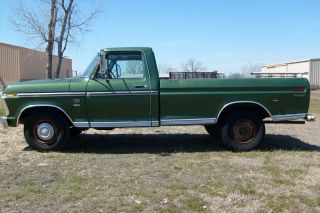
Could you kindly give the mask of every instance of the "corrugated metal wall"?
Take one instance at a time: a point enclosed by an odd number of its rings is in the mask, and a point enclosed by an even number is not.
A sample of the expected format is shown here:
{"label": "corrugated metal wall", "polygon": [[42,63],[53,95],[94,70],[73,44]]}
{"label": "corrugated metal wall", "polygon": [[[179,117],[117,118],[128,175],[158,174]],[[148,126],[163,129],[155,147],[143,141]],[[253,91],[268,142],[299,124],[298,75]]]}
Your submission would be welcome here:
{"label": "corrugated metal wall", "polygon": [[4,80],[5,83],[15,82],[20,80],[20,75],[19,54],[19,50],[11,47],[7,45],[1,45],[0,48],[0,78]]}
{"label": "corrugated metal wall", "polygon": [[20,76],[21,76],[20,80],[24,81],[28,80],[39,79],[45,79],[46,77],[46,54],[43,53],[38,51],[22,48],[20,50]]}
{"label": "corrugated metal wall", "polygon": [[[38,51],[22,48],[20,50],[20,76],[21,76],[20,80],[22,81],[38,79],[46,79],[46,54]],[[60,78],[71,77],[72,77],[72,60],[64,58],[63,57],[60,75]],[[53,56],[53,72],[55,72],[56,66],[57,65],[58,57],[57,56]],[[69,76],[68,74],[67,72],[69,72]]]}
{"label": "corrugated metal wall", "polygon": [[[35,50],[2,43],[0,43],[0,79],[3,79],[6,84],[20,81],[39,79],[46,79],[46,53]],[[70,59],[63,58],[61,67],[60,78],[68,77],[72,77],[72,60]],[[57,62],[57,56],[53,56],[53,71],[55,71]]]}
{"label": "corrugated metal wall", "polygon": [[311,60],[310,70],[309,77],[310,84],[312,88],[320,88],[320,59],[314,59],[316,60]]}
{"label": "corrugated metal wall", "polygon": [[262,68],[262,72],[283,72],[283,73],[287,72],[291,73],[302,72],[308,72],[308,75],[302,75],[309,80],[311,87],[312,88],[317,89],[315,88],[320,88],[320,59],[310,59],[312,60],[294,62],[283,64],[269,65],[265,66]]}

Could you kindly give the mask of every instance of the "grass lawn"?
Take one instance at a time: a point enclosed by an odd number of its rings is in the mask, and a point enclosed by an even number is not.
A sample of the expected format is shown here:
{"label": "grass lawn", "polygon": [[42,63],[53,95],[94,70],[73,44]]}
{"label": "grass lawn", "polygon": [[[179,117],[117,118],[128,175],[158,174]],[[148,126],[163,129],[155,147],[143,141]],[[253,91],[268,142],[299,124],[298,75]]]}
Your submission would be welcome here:
{"label": "grass lawn", "polygon": [[5,110],[4,109],[2,100],[0,98],[0,116],[5,114]]}
{"label": "grass lawn", "polygon": [[303,125],[267,125],[267,134],[265,142],[259,150],[245,153],[237,153],[226,150],[207,134],[202,126],[120,129],[99,132],[92,129],[73,139],[67,148],[62,152],[40,153],[29,149],[23,138],[22,127],[8,129],[0,134],[0,209],[4,212],[24,211],[35,212],[59,212],[78,211],[97,212],[101,211],[114,212],[247,212],[320,212],[320,145],[318,129],[320,123],[317,121]]}
{"label": "grass lawn", "polygon": [[[18,128],[0,129],[0,210],[4,212],[26,211],[31,212],[67,212],[71,211],[104,212],[295,212],[320,212],[320,122],[317,117],[315,122],[308,122],[304,125],[266,124],[267,135],[263,145],[257,150],[245,153],[236,153],[227,150],[207,134],[202,126],[120,129],[109,131],[90,130],[73,139],[63,152],[41,153],[31,150],[24,141],[22,124]],[[310,112],[319,114],[319,91],[312,93]]]}

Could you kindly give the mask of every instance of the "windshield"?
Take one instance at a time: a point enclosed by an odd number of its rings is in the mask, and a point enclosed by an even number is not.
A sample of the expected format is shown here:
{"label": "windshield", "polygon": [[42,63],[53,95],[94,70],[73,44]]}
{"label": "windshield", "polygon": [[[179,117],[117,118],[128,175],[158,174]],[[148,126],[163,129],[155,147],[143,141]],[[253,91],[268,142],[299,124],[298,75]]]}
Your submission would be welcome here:
{"label": "windshield", "polygon": [[82,75],[82,77],[89,77],[91,74],[94,68],[97,66],[98,62],[98,55],[95,57],[94,58],[85,70]]}

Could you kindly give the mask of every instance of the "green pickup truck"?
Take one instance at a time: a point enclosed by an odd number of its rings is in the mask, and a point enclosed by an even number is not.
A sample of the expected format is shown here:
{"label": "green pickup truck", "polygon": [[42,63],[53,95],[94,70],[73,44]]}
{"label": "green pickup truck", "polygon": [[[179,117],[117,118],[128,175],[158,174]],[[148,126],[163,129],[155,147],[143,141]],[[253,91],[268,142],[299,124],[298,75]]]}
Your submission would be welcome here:
{"label": "green pickup truck", "polygon": [[10,113],[1,119],[8,125],[14,127],[24,123],[24,135],[27,142],[32,148],[41,151],[57,150],[62,149],[70,137],[79,134],[83,131],[92,128],[101,130],[117,128],[146,127],[172,126],[179,125],[203,125],[210,135],[221,138],[222,142],[231,149],[239,151],[246,151],[256,148],[264,139],[266,122],[280,123],[293,122],[301,123],[307,120],[310,94],[310,88],[308,80],[302,78],[276,79],[160,79],[153,50],[149,48],[108,48],[100,51],[84,72],[82,77],[67,79],[45,80],[37,80],[17,83],[9,86],[3,91],[3,97]]}

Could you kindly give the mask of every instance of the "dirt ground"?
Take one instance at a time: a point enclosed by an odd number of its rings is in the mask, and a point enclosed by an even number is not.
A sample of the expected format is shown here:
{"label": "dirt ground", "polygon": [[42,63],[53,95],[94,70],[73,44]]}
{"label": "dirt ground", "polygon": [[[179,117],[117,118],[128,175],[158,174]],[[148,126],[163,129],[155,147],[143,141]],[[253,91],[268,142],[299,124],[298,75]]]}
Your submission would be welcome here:
{"label": "dirt ground", "polygon": [[320,124],[318,116],[317,121],[301,125],[266,125],[267,134],[264,143],[258,150],[245,153],[236,153],[227,150],[207,134],[202,126],[120,129],[109,131],[90,130],[73,139],[63,152],[40,153],[30,149],[24,141],[22,126],[16,128],[0,129],[0,209],[4,212],[22,211],[27,212],[101,211],[116,212],[186,212],[228,212],[232,211],[259,212],[276,212],[280,211],[299,212],[320,212]]}

